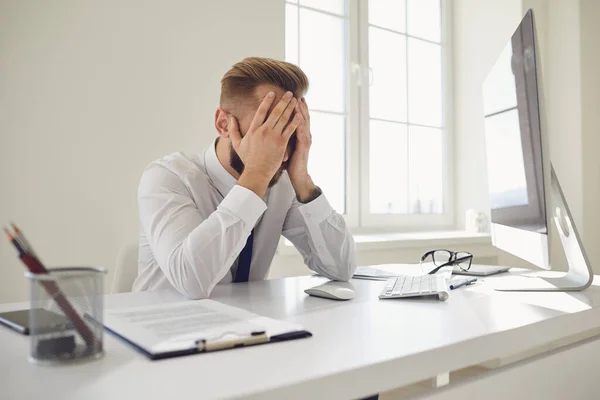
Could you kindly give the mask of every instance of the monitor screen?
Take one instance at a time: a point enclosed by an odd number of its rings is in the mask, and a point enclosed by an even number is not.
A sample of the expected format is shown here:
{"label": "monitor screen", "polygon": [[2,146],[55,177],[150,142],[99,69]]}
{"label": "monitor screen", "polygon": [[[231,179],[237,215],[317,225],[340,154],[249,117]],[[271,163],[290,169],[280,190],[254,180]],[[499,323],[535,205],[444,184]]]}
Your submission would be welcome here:
{"label": "monitor screen", "polygon": [[492,223],[547,234],[540,118],[533,18],[530,10],[502,52],[483,84],[483,94],[488,177]]}

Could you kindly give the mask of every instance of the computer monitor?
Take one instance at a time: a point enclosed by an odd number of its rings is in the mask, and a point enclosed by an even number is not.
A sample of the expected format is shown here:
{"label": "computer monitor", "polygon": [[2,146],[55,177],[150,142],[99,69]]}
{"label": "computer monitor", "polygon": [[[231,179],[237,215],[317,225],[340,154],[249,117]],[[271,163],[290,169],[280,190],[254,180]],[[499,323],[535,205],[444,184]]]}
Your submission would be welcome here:
{"label": "computer monitor", "polygon": [[533,16],[530,10],[518,27],[485,80],[483,87],[483,94],[488,180],[491,211],[491,231],[494,245],[541,268],[550,269],[549,245],[545,185],[550,180],[545,172],[549,173],[547,151],[542,151],[542,144],[547,145],[546,131],[542,126],[534,37]]}
{"label": "computer monitor", "polygon": [[565,200],[550,161],[549,140],[545,124],[544,101],[539,53],[537,48],[533,11],[529,10],[504,48],[497,61],[485,79],[483,86],[483,94],[488,181],[491,210],[491,224],[492,242],[497,247],[544,269],[550,269],[549,235],[552,221],[556,222],[571,272],[549,286],[547,282],[528,282],[522,289],[540,290],[540,286],[548,288],[554,286],[556,290],[578,290],[591,283],[592,274]]}

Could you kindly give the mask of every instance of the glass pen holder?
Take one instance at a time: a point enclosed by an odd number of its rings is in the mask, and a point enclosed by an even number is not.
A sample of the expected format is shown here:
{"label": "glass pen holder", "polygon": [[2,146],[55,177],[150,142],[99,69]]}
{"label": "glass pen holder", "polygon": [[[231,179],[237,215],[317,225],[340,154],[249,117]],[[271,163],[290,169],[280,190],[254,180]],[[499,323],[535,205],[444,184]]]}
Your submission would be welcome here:
{"label": "glass pen holder", "polygon": [[31,308],[29,312],[30,336],[30,348],[29,359],[31,363],[53,365],[100,358],[103,354],[103,319],[104,269],[92,267],[65,267],[48,269],[48,274],[35,274],[28,271],[25,275],[30,281],[30,294]]}

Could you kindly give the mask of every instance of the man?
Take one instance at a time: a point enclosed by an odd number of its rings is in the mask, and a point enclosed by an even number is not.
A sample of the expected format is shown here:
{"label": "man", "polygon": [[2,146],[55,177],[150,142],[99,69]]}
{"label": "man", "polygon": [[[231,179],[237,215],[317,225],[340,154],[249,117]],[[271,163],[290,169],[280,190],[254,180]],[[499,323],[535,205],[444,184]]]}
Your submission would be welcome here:
{"label": "man", "polygon": [[222,79],[220,105],[215,114],[215,127],[219,135],[212,147],[199,154],[174,153],[150,164],[143,173],[138,194],[141,229],[138,275],[133,287],[134,291],[153,290],[173,287],[186,296],[194,299],[207,298],[218,283],[241,282],[266,278],[281,235],[290,240],[302,255],[305,263],[310,269],[334,280],[349,280],[356,269],[355,245],[342,217],[333,210],[321,190],[313,183],[307,169],[311,140],[310,117],[304,96],[308,88],[308,80],[302,70],[293,64],[265,58],[247,58],[233,66]]}

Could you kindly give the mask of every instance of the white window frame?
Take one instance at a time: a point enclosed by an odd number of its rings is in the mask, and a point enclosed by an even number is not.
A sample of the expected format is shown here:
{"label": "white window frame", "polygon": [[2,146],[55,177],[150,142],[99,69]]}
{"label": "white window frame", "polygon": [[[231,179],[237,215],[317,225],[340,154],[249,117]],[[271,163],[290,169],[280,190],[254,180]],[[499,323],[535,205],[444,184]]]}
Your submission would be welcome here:
{"label": "white window frame", "polygon": [[[362,233],[388,231],[425,231],[454,229],[456,225],[454,205],[454,175],[453,100],[451,46],[451,0],[441,0],[442,88],[443,111],[442,130],[444,156],[443,169],[443,214],[370,214],[369,195],[369,87],[368,48],[368,2],[364,0],[347,0],[346,52],[347,56],[346,75],[346,88],[348,95],[346,99],[346,212],[344,216],[349,228],[355,233]],[[287,0],[286,4],[344,18],[338,15],[303,5]],[[393,182],[393,172],[390,172],[389,181]],[[302,40],[298,34],[298,41]]]}

